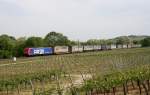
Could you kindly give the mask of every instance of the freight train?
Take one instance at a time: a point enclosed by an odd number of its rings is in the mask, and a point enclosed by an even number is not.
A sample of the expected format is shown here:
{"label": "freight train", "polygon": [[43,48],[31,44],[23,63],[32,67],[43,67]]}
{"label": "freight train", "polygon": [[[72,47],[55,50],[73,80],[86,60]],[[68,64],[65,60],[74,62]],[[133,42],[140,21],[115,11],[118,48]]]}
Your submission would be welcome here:
{"label": "freight train", "polygon": [[101,45],[88,45],[80,46],[82,45],[76,46],[56,46],[52,48],[53,47],[47,47],[31,48],[25,48],[24,51],[24,55],[27,56],[33,56],[42,55],[46,55],[61,54],[73,53],[80,52],[95,51],[107,50],[116,49],[130,48],[134,48],[141,47],[141,45],[132,45],[134,44],[126,45],[107,45],[103,44]]}

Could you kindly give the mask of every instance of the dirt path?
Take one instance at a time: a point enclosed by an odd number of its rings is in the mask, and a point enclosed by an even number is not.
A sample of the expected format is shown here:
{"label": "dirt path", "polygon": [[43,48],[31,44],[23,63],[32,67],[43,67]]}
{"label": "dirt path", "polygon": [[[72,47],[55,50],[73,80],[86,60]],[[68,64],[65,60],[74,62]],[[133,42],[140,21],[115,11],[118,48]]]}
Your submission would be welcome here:
{"label": "dirt path", "polygon": [[84,79],[85,80],[92,78],[93,77],[89,74],[85,74],[81,75],[71,75],[69,76],[75,79],[72,79],[72,83],[67,83],[62,85],[64,86],[62,86],[64,90],[63,93],[63,95],[65,95],[68,90],[72,85],[77,87],[82,85],[84,83]]}
{"label": "dirt path", "polygon": [[23,62],[17,62],[5,64],[0,64],[0,67],[5,66],[13,65],[23,63],[29,63],[34,61],[25,61]]}

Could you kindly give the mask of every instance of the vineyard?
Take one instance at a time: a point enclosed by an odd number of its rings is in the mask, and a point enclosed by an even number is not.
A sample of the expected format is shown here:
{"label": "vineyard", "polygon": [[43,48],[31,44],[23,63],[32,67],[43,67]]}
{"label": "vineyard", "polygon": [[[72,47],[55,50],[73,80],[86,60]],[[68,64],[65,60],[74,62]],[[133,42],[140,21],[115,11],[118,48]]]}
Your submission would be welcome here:
{"label": "vineyard", "polygon": [[60,55],[46,56],[27,58],[23,58],[17,59],[17,63],[14,63],[10,60],[0,60],[0,95],[150,95],[150,48],[135,48],[131,49],[124,49],[105,51],[90,52]]}

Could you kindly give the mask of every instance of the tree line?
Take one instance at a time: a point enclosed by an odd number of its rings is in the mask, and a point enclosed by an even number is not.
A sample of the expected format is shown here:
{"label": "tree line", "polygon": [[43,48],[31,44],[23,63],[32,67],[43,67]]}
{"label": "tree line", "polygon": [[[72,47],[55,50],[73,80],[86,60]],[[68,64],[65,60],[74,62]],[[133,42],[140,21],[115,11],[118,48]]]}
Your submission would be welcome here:
{"label": "tree line", "polygon": [[15,37],[3,34],[4,35],[0,35],[0,59],[5,58],[10,58],[14,56],[21,57],[19,56],[23,56],[23,52],[24,48],[29,47],[48,47],[61,46],[68,45],[66,46],[77,45],[91,45],[108,44],[128,44],[130,43],[139,44],[139,43],[143,45],[144,46],[150,46],[150,37],[146,38],[141,41],[131,40],[127,37],[120,37],[113,39],[104,40],[98,39],[91,39],[84,42],[74,41],[69,40],[68,37],[60,33],[58,33],[54,31],[50,32],[43,38],[39,37],[28,37],[30,38],[21,37],[17,39]]}
{"label": "tree line", "polygon": [[51,32],[47,34],[44,38],[38,37],[28,37],[30,38],[21,37],[17,39],[15,37],[6,35],[4,34],[5,35],[0,35],[0,58],[10,58],[14,56],[20,57],[18,56],[23,56],[23,52],[24,48],[29,47],[53,47],[57,45],[68,45],[72,44],[72,40],[71,42],[67,37],[68,36],[64,36],[63,34],[55,32]]}

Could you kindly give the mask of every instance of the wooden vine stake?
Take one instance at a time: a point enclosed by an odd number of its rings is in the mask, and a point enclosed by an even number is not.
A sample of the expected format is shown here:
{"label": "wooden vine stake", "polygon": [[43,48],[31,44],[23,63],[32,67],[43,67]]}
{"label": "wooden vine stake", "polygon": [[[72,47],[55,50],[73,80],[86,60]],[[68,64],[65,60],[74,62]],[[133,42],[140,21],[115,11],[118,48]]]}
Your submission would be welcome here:
{"label": "wooden vine stake", "polygon": [[32,82],[32,80],[28,81],[30,82],[32,93],[32,95],[35,95],[35,91],[34,86]]}

